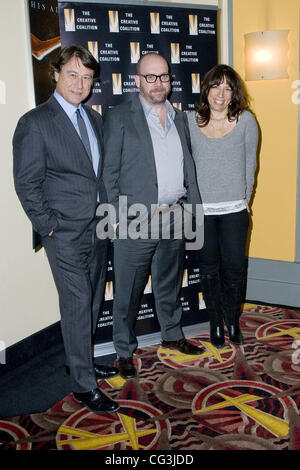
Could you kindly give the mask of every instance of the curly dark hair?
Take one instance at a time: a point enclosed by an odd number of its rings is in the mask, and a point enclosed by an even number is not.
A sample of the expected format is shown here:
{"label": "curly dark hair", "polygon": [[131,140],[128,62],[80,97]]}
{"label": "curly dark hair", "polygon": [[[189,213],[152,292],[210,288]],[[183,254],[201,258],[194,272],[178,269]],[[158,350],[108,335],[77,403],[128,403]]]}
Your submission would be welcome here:
{"label": "curly dark hair", "polygon": [[242,80],[236,72],[229,66],[224,64],[220,64],[215,66],[205,74],[201,84],[201,89],[199,101],[195,103],[195,107],[198,126],[200,127],[204,127],[209,123],[211,114],[210,107],[208,100],[208,95],[211,87],[218,86],[226,80],[232,91],[232,98],[228,108],[228,120],[231,121],[237,119],[243,110],[249,109],[249,97],[244,84]]}

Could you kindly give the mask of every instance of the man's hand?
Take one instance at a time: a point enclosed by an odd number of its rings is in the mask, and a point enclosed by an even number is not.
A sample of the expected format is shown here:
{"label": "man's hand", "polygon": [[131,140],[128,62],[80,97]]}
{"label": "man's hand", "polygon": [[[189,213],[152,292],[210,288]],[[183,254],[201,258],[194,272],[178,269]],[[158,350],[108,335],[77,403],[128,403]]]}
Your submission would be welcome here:
{"label": "man's hand", "polygon": [[48,235],[50,237],[52,237],[53,233],[53,229]]}

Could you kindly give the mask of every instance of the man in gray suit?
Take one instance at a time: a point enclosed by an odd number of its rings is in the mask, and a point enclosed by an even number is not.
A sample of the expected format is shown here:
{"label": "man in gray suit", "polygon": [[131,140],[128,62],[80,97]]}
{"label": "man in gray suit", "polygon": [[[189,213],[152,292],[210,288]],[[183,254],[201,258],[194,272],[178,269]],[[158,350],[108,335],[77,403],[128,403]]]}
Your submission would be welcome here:
{"label": "man in gray suit", "polygon": [[[195,177],[194,163],[189,149],[188,134],[185,114],[172,107],[167,98],[171,90],[169,67],[164,57],[154,53],[149,53],[141,58],[138,64],[135,79],[139,92],[128,102],[109,110],[104,118],[104,146],[105,150],[103,178],[107,193],[109,203],[113,205],[116,216],[114,248],[114,261],[115,289],[113,311],[113,335],[115,348],[118,356],[118,367],[121,375],[125,378],[135,377],[137,372],[133,360],[133,353],[137,346],[137,340],[134,330],[134,324],[137,316],[142,294],[150,272],[152,273],[152,284],[157,315],[161,327],[162,345],[190,355],[200,354],[202,351],[184,338],[180,324],[182,313],[180,294],[182,280],[185,248],[183,236],[163,237],[162,232],[163,221],[158,222],[158,228],[153,236],[150,228],[153,220],[170,212],[170,229],[178,233],[178,225],[174,220],[179,220],[183,210],[182,203],[200,205],[201,201]],[[128,230],[124,235],[123,213],[128,213],[126,229],[141,222],[140,237]],[[140,212],[138,217],[133,214],[133,207],[138,203]]]}
{"label": "man in gray suit", "polygon": [[70,373],[74,397],[94,412],[99,413],[117,411],[118,405],[99,390],[97,380],[112,377],[118,374],[118,369],[111,367],[93,365],[92,339],[104,293],[107,258],[107,240],[100,240],[96,237],[95,230],[98,219],[96,212],[98,202],[106,202],[106,193],[102,180],[103,154],[103,133],[101,116],[90,108],[81,104],[90,93],[94,78],[98,76],[100,70],[99,65],[90,52],[83,47],[74,45],[64,48],[61,52],[56,63],[52,64],[52,76],[56,84],[55,92],[48,101],[27,113],[19,120],[13,139],[14,167],[14,178],[16,191],[21,203],[35,230],[41,237],[50,265],[59,296],[62,332],[67,362]]}

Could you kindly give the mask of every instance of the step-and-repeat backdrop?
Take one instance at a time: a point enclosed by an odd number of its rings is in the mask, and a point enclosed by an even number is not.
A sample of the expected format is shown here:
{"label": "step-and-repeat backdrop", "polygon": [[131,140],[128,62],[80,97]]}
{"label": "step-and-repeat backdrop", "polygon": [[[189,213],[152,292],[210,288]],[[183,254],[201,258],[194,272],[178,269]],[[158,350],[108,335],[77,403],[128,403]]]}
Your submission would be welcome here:
{"label": "step-and-repeat backdrop", "polygon": [[[101,78],[94,85],[92,94],[87,103],[103,115],[108,107],[115,106],[131,98],[131,94],[137,92],[134,79],[136,64],[140,57],[149,52],[158,52],[169,62],[173,79],[170,100],[173,105],[182,110],[192,110],[200,92],[201,77],[217,63],[217,9],[213,7],[192,7],[179,4],[140,2],[125,3],[71,2],[62,2],[55,0],[46,0],[39,2],[28,0],[31,36],[33,68],[36,104],[40,104],[50,96],[53,90],[48,72],[50,64],[55,58],[61,47],[76,43],[87,47],[101,65]],[[189,325],[207,320],[204,301],[202,297],[196,251],[186,252],[185,267],[182,288],[183,325]],[[111,341],[112,333],[112,310],[114,290],[113,259],[113,243],[111,243],[104,303],[100,313],[96,337],[96,343]],[[159,326],[156,315],[150,274],[142,300],[136,327],[137,334],[142,335],[159,331]]]}

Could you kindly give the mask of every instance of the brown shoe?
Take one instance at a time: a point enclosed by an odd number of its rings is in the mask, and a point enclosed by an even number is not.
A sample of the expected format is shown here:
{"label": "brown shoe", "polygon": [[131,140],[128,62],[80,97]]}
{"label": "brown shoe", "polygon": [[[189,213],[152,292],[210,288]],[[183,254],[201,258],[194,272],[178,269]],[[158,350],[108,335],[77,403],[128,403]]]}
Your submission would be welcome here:
{"label": "brown shoe", "polygon": [[203,350],[195,346],[189,342],[184,338],[181,339],[176,341],[162,341],[162,346],[166,348],[178,350],[184,354],[191,355],[198,355],[203,353]]}
{"label": "brown shoe", "polygon": [[137,373],[137,371],[134,365],[133,361],[133,357],[126,357],[124,358],[120,357],[117,362],[117,364],[119,371],[120,375],[125,379],[130,379],[136,377]]}

